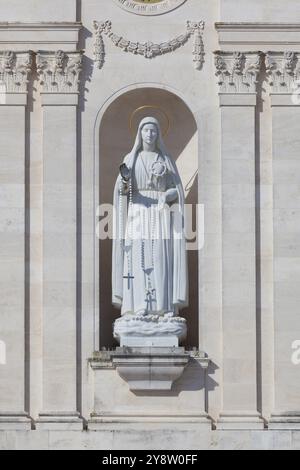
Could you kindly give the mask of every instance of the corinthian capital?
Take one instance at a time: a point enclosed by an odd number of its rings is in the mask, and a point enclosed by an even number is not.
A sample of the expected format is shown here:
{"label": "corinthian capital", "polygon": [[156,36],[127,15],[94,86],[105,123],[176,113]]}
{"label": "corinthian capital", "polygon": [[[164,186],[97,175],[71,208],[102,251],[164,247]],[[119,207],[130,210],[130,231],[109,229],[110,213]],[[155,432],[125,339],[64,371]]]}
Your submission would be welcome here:
{"label": "corinthian capital", "polygon": [[260,52],[233,52],[217,51],[215,54],[215,59],[216,75],[218,78],[218,83],[221,93],[256,93],[257,89],[258,77],[261,69],[262,55]]}
{"label": "corinthian capital", "polygon": [[82,52],[70,52],[58,51],[54,52],[48,51],[39,51],[37,57],[37,70],[41,86],[43,92],[56,93],[75,93],[79,91],[80,75],[82,68]]}
{"label": "corinthian capital", "polygon": [[32,61],[33,53],[30,51],[24,52],[4,51],[0,51],[0,85],[2,92],[13,93],[22,93],[27,92],[27,87],[29,78],[32,68]]}
{"label": "corinthian capital", "polygon": [[273,93],[293,93],[299,84],[300,76],[300,62],[299,60],[300,54],[295,52],[268,52],[266,55],[266,69],[270,85]]}

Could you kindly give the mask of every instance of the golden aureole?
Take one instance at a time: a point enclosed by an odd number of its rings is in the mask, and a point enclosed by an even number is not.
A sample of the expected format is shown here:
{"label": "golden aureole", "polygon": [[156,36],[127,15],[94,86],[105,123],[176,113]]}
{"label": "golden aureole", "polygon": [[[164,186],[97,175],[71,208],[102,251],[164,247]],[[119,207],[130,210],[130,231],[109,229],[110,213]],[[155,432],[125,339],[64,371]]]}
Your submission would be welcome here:
{"label": "golden aureole", "polygon": [[130,130],[132,135],[136,135],[139,123],[142,119],[148,116],[156,117],[160,123],[164,138],[168,133],[170,129],[170,120],[168,114],[162,109],[156,105],[143,105],[135,110],[131,115],[129,123]]}

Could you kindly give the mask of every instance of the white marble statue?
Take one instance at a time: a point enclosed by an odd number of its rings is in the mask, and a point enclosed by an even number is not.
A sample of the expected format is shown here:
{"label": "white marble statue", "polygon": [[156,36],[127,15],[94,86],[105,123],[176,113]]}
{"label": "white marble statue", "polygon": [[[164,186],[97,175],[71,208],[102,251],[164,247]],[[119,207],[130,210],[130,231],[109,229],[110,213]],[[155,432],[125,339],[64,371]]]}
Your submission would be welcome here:
{"label": "white marble statue", "polygon": [[159,123],[154,117],[147,117],[140,122],[133,150],[124,159],[114,190],[114,235],[112,265],[112,303],[121,309],[121,318],[116,321],[114,327],[114,336],[123,344],[146,345],[142,338],[152,338],[151,345],[175,345],[186,336],[186,321],[178,315],[179,309],[187,305],[188,297],[188,287],[186,245],[184,233],[184,194],[181,181],[175,163],[166,153]]}

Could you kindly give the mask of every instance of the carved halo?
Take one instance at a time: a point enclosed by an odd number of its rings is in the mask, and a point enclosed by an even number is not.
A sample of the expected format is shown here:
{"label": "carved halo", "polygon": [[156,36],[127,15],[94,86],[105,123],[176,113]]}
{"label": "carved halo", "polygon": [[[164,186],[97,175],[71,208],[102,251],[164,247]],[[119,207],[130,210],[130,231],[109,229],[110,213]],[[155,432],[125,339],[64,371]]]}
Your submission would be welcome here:
{"label": "carved halo", "polygon": [[137,135],[136,134],[139,123],[145,117],[149,116],[149,111],[151,111],[151,115],[157,119],[160,123],[161,128],[163,137],[167,135],[170,129],[170,119],[167,113],[163,109],[158,106],[154,105],[145,105],[136,109],[131,115],[129,123],[130,130],[133,136]]}

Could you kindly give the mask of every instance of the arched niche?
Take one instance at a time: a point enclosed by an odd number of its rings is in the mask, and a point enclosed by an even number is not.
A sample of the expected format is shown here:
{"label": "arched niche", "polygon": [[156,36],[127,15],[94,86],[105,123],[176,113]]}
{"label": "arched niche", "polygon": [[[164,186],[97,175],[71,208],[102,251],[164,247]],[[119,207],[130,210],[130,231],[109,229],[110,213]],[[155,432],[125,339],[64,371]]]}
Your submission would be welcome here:
{"label": "arched niche", "polygon": [[[99,204],[112,204],[113,198],[113,189],[123,157],[132,149],[135,133],[129,129],[131,117],[138,108],[151,105],[164,111],[170,119],[170,129],[164,139],[169,153],[176,162],[184,185],[186,199],[186,203],[193,204],[193,226],[196,231],[196,206],[198,199],[198,136],[197,125],[192,112],[182,99],[175,94],[165,89],[147,87],[134,89],[119,96],[108,106],[101,119],[99,141]],[[116,343],[112,335],[112,325],[115,319],[120,316],[120,311],[112,307],[111,300],[111,264],[112,240],[99,240],[99,256],[100,284],[99,288],[100,316],[100,347],[115,347]],[[185,346],[198,347],[198,251],[188,251],[189,275],[189,307],[180,312],[188,321],[188,335]],[[155,114],[155,110],[146,108],[139,113],[140,118]]]}

